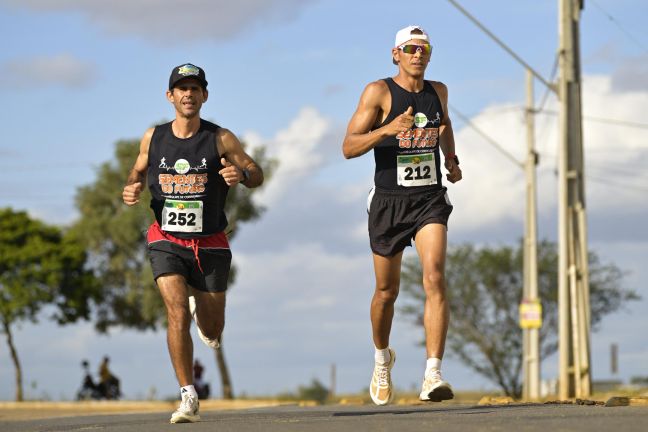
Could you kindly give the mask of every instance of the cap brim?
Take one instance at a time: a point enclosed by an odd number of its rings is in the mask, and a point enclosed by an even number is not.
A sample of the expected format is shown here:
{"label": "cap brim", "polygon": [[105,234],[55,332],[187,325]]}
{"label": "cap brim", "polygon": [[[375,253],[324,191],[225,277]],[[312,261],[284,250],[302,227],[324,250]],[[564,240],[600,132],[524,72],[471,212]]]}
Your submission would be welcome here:
{"label": "cap brim", "polygon": [[196,76],[185,76],[187,77],[182,77],[176,80],[170,85],[169,90],[171,90],[174,88],[182,81],[190,79],[193,79],[199,82],[203,88],[203,89],[207,89],[208,82],[206,80],[202,80],[200,77]]}

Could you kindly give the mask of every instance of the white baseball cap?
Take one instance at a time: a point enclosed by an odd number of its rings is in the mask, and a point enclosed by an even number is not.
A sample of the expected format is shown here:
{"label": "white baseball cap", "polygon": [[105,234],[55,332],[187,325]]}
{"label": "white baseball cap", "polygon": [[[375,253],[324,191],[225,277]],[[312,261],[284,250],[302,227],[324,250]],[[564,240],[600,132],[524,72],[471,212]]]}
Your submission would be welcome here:
{"label": "white baseball cap", "polygon": [[[406,42],[413,39],[417,39],[424,40],[429,42],[429,38],[427,33],[419,26],[414,25],[410,25],[398,31],[395,38],[395,43],[394,47],[398,47],[402,45]],[[418,30],[423,34],[412,34],[412,30]]]}

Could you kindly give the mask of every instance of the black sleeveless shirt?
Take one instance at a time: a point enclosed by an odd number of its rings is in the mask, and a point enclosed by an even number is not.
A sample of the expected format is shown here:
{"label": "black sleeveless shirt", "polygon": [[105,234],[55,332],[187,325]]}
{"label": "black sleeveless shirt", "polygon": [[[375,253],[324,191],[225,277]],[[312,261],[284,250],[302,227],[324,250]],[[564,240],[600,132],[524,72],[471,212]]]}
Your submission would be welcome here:
{"label": "black sleeveless shirt", "polygon": [[219,126],[201,119],[200,127],[196,134],[186,140],[174,136],[170,122],[155,127],[149,146],[147,180],[152,197],[150,206],[153,210],[157,221],[164,231],[180,238],[196,238],[211,235],[224,230],[228,223],[224,211],[225,202],[229,188],[218,172],[222,167],[216,145],[216,136]]}
{"label": "black sleeveless shirt", "polygon": [[415,123],[409,131],[385,138],[374,147],[375,168],[374,183],[379,189],[394,190],[421,190],[425,188],[438,189],[442,188],[442,181],[439,146],[439,128],[444,115],[440,100],[430,81],[424,81],[424,89],[417,93],[410,92],[402,88],[391,78],[385,78],[385,82],[389,88],[391,96],[391,108],[387,117],[376,129],[389,123],[412,106]]}

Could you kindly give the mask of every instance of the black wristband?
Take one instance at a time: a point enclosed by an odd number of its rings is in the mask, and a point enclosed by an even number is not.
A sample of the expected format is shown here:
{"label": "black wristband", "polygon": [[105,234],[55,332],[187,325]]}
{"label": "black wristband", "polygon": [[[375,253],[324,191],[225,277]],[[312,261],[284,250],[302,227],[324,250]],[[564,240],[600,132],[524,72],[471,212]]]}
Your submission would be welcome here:
{"label": "black wristband", "polygon": [[453,155],[446,156],[446,160],[448,160],[450,159],[454,161],[456,165],[459,165],[459,160],[456,154],[451,154]]}
{"label": "black wristband", "polygon": [[249,170],[245,169],[242,170],[243,178],[243,182],[248,181],[250,177],[250,173]]}

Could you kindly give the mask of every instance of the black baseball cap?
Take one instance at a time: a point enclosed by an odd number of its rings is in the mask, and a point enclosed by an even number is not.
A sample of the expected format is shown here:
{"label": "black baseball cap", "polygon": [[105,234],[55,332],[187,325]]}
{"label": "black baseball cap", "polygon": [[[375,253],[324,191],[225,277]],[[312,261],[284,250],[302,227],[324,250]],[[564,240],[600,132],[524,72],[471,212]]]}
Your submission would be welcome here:
{"label": "black baseball cap", "polygon": [[203,69],[190,63],[187,63],[182,65],[174,67],[171,73],[169,80],[169,90],[172,90],[178,82],[186,78],[194,78],[198,80],[201,84],[204,89],[208,88],[207,87],[208,83],[205,77],[205,73]]}

